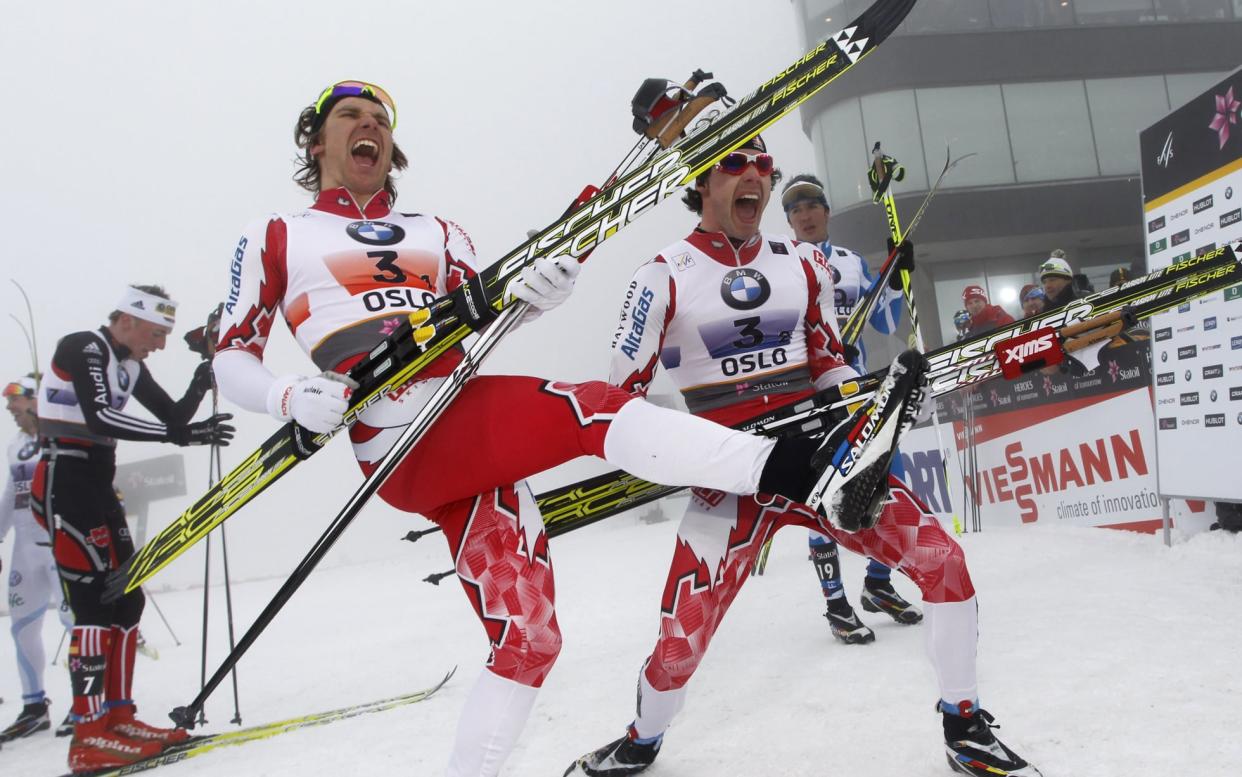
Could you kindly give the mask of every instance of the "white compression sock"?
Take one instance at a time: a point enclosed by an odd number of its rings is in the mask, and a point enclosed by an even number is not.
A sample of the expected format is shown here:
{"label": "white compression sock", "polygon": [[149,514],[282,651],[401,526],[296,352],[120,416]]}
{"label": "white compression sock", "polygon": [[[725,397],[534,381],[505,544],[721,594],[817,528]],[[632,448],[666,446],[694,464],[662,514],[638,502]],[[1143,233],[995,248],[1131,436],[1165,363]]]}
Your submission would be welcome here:
{"label": "white compression sock", "polygon": [[946,603],[924,603],[924,624],[927,652],[936,672],[942,699],[952,704],[965,700],[976,702],[978,698],[976,663],[978,631],[977,599],[973,596],[966,601]]}
{"label": "white compression sock", "polygon": [[687,690],[686,686],[668,691],[658,691],[650,685],[645,675],[645,671],[641,671],[639,678],[639,695],[638,706],[634,727],[639,738],[647,739],[664,734],[674,718],[684,706]]}
{"label": "white compression sock", "polygon": [[460,717],[453,751],[446,774],[450,777],[496,777],[522,732],[538,693],[538,689],[503,678],[484,668],[468,696]]}
{"label": "white compression sock", "polygon": [[775,444],[775,440],[733,430],[683,412],[662,408],[642,400],[635,400],[624,405],[612,421],[604,442],[605,460],[634,475],[649,481],[673,486],[696,486],[739,494],[756,493],[764,464]]}

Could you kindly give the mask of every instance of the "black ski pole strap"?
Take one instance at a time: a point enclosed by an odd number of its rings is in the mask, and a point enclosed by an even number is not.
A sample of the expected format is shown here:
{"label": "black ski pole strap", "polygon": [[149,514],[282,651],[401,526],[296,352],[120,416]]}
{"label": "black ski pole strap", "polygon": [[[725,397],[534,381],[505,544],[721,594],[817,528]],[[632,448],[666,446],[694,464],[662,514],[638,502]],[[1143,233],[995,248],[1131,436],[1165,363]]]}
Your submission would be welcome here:
{"label": "black ski pole strap", "polygon": [[288,426],[292,444],[292,452],[297,459],[304,460],[310,457],[322,448],[322,443],[316,442],[317,434],[295,422],[290,422]]}
{"label": "black ski pole strap", "polygon": [[453,309],[459,321],[475,332],[480,332],[497,319],[498,313],[489,303],[483,284],[482,276],[476,275],[469,278],[449,295],[453,302]]}

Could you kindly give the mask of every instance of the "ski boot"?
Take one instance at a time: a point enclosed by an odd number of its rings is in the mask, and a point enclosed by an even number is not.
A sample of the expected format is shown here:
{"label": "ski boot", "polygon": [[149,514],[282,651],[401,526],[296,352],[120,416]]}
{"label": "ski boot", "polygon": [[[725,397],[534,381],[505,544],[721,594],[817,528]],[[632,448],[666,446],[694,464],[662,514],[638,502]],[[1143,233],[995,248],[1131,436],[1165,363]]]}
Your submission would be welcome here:
{"label": "ski boot", "polygon": [[155,742],[166,745],[182,742],[189,738],[189,733],[183,728],[164,728],[156,727],[139,720],[135,717],[136,707],[130,703],[111,707],[106,715],[107,729],[135,740]]}
{"label": "ski boot", "polygon": [[846,598],[842,596],[835,599],[830,599],[824,617],[828,620],[833,636],[844,644],[865,644],[876,641],[874,631],[861,622]]}
{"label": "ski boot", "polygon": [[48,700],[44,698],[38,702],[25,705],[14,722],[2,731],[0,731],[0,743],[6,742],[30,736],[40,731],[47,730],[51,727],[48,711]]}
{"label": "ski boot", "polygon": [[55,737],[62,737],[71,736],[74,732],[74,721],[72,712],[66,714],[64,719],[56,728],[54,732]]}
{"label": "ski boot", "polygon": [[1004,745],[992,732],[994,717],[984,709],[975,709],[970,702],[962,701],[956,711],[949,712],[942,703],[936,706],[942,712],[945,738],[946,757],[951,768],[957,773],[979,777],[1042,777],[1041,772]]}
{"label": "ski boot", "polygon": [[634,729],[630,726],[624,736],[580,758],[564,772],[564,777],[575,775],[586,775],[590,777],[623,777],[641,772],[653,763],[660,749],[662,742],[662,735],[647,743],[639,743]]}
{"label": "ski boot", "polygon": [[867,578],[860,599],[864,611],[875,613],[885,613],[899,624],[912,625],[921,622],[923,618],[921,611],[898,594],[895,590],[890,581]]}
{"label": "ski boot", "polygon": [[69,749],[68,762],[70,771],[75,773],[127,766],[136,762],[159,755],[165,747],[161,742],[134,739],[109,729],[106,715],[94,720],[76,723]]}

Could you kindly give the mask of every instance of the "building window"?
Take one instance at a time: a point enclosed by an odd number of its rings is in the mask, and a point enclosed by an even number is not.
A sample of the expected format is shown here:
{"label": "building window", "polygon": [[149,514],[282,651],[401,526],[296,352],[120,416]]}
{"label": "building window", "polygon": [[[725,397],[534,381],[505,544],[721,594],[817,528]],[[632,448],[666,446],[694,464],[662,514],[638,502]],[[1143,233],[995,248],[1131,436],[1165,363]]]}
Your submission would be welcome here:
{"label": "building window", "polygon": [[936,174],[946,146],[951,147],[955,156],[973,152],[977,155],[963,162],[945,181],[945,188],[1011,183],[1015,181],[1001,90],[997,85],[916,89],[917,108],[921,121],[923,145],[929,160],[928,167]]}
{"label": "building window", "polygon": [[990,0],[989,9],[992,25],[1000,29],[1070,26],[1074,24],[1073,6],[1070,0]]}
{"label": "building window", "polygon": [[988,0],[923,0],[915,5],[899,29],[901,34],[917,34],[933,32],[962,31],[985,29],[991,27]]}
{"label": "building window", "polygon": [[905,190],[924,190],[928,188],[928,175],[925,163],[913,91],[902,90],[862,96],[861,101],[863,125],[866,136],[866,145],[868,150],[878,141],[882,143],[884,152],[898,159],[906,169],[906,177],[900,187]]}
{"label": "building window", "polygon": [[1169,75],[1165,76],[1170,104],[1171,109],[1178,108],[1199,95],[1214,84],[1224,79],[1229,73],[1201,73]]}
{"label": "building window", "polygon": [[823,145],[823,157],[830,203],[833,208],[839,208],[854,204],[870,197],[865,175],[869,159],[866,140],[863,136],[862,119],[858,99],[850,99],[833,106],[822,113],[819,119],[821,141]]}
{"label": "building window", "polygon": [[1086,25],[1093,24],[1119,25],[1151,22],[1155,20],[1155,12],[1152,0],[1073,0],[1078,23]]}
{"label": "building window", "polygon": [[1100,170],[1104,176],[1134,174],[1140,170],[1138,132],[1161,118],[1169,109],[1163,76],[1146,76],[1128,78],[1090,79],[1085,82]]}
{"label": "building window", "polygon": [[1012,142],[1016,175],[1019,182],[1027,182],[1094,177],[1099,175],[1086,100],[1081,81],[1004,84],[1003,92]]}

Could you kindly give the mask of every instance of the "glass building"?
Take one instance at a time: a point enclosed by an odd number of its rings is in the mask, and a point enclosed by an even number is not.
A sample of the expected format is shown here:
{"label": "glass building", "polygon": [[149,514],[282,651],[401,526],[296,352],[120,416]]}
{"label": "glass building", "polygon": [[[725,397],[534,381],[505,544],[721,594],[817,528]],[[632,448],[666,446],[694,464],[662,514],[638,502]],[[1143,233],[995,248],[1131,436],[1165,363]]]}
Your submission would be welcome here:
{"label": "glass building", "polygon": [[[995,302],[1020,318],[1017,293],[1052,249],[1063,248],[1073,268],[1100,290],[1116,267],[1143,267],[1143,233],[1138,132],[1238,66],[1242,58],[1242,0],[920,0],[896,34],[858,67],[807,102],[800,113],[832,206],[831,239],[863,253],[876,266],[882,259],[886,230],[882,209],[872,203],[865,175],[875,141],[904,164],[908,175],[895,189],[899,212],[908,220],[939,172],[947,155],[975,154],[950,172],[915,237],[919,266],[916,276],[921,319],[929,347],[953,340],[952,318],[966,284],[981,283]],[[870,4],[868,0],[793,0],[806,46],[840,29]],[[895,346],[867,338],[877,356],[892,353]]]}

